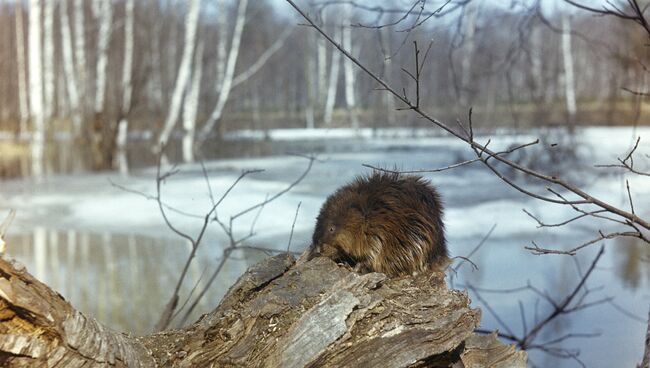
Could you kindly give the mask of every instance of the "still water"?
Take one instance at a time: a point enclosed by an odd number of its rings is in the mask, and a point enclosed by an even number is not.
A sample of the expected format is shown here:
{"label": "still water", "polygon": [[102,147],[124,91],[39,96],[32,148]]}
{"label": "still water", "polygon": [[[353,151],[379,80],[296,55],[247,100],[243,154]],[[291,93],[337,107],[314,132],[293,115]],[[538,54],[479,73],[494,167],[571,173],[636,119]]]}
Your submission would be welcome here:
{"label": "still water", "polygon": [[[151,330],[169,296],[189,251],[189,244],[168,231],[153,202],[114,187],[110,181],[151,194],[155,175],[152,169],[141,169],[126,178],[116,173],[106,173],[50,177],[39,183],[26,179],[5,180],[0,191],[0,217],[8,207],[19,211],[8,238],[8,252],[25,264],[32,273],[58,291],[75,306],[118,330],[144,334]],[[535,256],[523,248],[533,241],[552,248],[567,248],[593,238],[599,229],[607,230],[606,225],[586,220],[565,228],[541,229],[520,210],[524,208],[550,222],[573,217],[572,210],[539,203],[509,188],[481,166],[473,165],[456,170],[426,175],[437,185],[446,203],[446,226],[452,255],[467,255],[496,224],[493,233],[472,259],[478,270],[466,265],[448,278],[455,287],[504,290],[532,285],[558,301],[571,292],[597,252],[597,246],[589,248],[575,256]],[[543,330],[536,342],[542,343],[567,334],[587,334],[586,338],[569,338],[554,346],[568,349],[589,367],[634,366],[641,355],[650,295],[650,254],[647,245],[633,240],[607,241],[604,255],[587,284],[590,291],[583,298],[587,303],[607,301],[559,318]],[[295,209],[302,203],[290,249],[298,252],[308,245],[317,211],[328,194],[359,173],[367,172],[362,163],[412,169],[445,166],[470,157],[463,147],[446,138],[422,138],[322,143],[318,162],[306,178],[289,193],[264,208],[256,224],[255,235],[245,244],[276,249],[286,249]],[[263,158],[209,161],[206,165],[215,193],[222,193],[243,169],[263,168],[267,171],[247,178],[230,194],[222,209],[225,217],[285,188],[305,170],[305,159],[274,155]],[[519,335],[551,312],[553,307],[535,294],[525,290],[515,293],[469,292],[475,305],[483,308],[483,327]],[[210,205],[199,165],[187,165],[164,186],[168,203],[193,213],[201,213]],[[190,320],[211,310],[235,279],[249,266],[268,256],[263,252],[247,250],[234,253]],[[625,206],[624,178],[620,175],[604,174],[576,163],[565,173],[591,192],[618,205]],[[582,141],[590,163],[610,162],[628,148],[630,131],[600,129],[585,132]],[[227,239],[216,225],[211,228],[191,270],[180,300],[187,296],[195,284],[202,285],[215,268]],[[534,349],[530,354],[532,367],[580,367],[576,359],[561,359]],[[637,214],[650,217],[650,184],[632,180]],[[171,217],[183,230],[197,231],[197,218]],[[244,237],[253,218],[247,218],[238,225],[238,233]],[[310,144],[289,142],[287,152]],[[610,146],[603,150],[602,136],[608,136]],[[545,190],[536,183],[525,183],[537,191]]]}

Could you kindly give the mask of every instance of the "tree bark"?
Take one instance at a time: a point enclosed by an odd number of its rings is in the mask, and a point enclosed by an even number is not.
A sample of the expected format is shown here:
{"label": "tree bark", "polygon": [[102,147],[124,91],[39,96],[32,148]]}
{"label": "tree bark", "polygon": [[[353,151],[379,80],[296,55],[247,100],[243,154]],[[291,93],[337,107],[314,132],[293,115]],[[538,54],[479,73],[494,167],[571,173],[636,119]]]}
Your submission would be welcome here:
{"label": "tree bark", "polygon": [[118,125],[115,145],[117,149],[115,161],[113,164],[124,176],[128,173],[128,162],[126,153],[128,138],[128,130],[129,122],[127,116],[131,109],[132,92],[133,88],[132,81],[134,38],[134,0],[126,0],[125,5],[124,44],[124,59],[122,71],[122,100],[120,118]]}
{"label": "tree bark", "polygon": [[25,59],[24,26],[23,28],[23,9],[22,4],[19,6],[15,6],[16,26],[16,49],[17,57],[16,57],[18,72],[18,89],[20,121],[20,133],[22,137],[27,133],[28,128],[27,124],[29,117],[29,110],[27,96],[27,77]]}
{"label": "tree bark", "polygon": [[106,84],[108,59],[108,49],[112,28],[112,4],[111,0],[97,0],[93,3],[97,8],[97,12],[96,16],[100,19],[100,24],[98,36],[98,42],[97,51],[98,53],[96,69],[96,85],[94,107],[95,114],[103,112],[106,88]]}
{"label": "tree bark", "polygon": [[40,0],[30,0],[29,5],[29,32],[28,36],[29,52],[29,91],[30,113],[32,124],[32,140],[31,144],[32,174],[37,178],[41,177],[44,173],[43,164],[43,159],[45,132],[43,102],[43,87],[41,41],[41,11],[42,5]]}
{"label": "tree bark", "polygon": [[75,73],[73,54],[72,38],[70,29],[70,25],[68,13],[67,0],[62,0],[59,5],[61,34],[61,45],[63,60],[63,66],[65,77],[66,88],[69,104],[68,108],[73,125],[73,131],[77,135],[81,130],[82,118],[80,108],[80,99],[78,87],[77,73]]}
{"label": "tree bark", "polygon": [[[356,106],[355,73],[356,69],[349,58],[345,58],[344,63],[345,89],[345,98],[352,129],[359,130],[359,122],[356,110]],[[344,8],[344,15],[342,35],[342,45],[349,53],[353,55],[356,53],[353,49],[351,27],[351,6],[347,3]]]}
{"label": "tree bark", "polygon": [[562,19],[562,34],[561,39],[563,63],[565,97],[568,120],[568,130],[572,133],[574,129],[575,117],[577,108],[576,107],[574,72],[574,62],[571,43],[572,33],[570,16],[563,12]]}
{"label": "tree bark", "polygon": [[76,310],[58,294],[34,278],[20,265],[4,256],[0,262],[0,366],[9,367],[80,366],[155,367],[380,367],[526,367],[526,354],[498,342],[494,335],[478,336],[472,332],[480,321],[480,311],[469,307],[470,300],[465,292],[447,289],[442,272],[392,279],[378,273],[359,275],[325,258],[304,262],[283,254],[263,261],[249,269],[230,289],[217,309],[185,328],[139,337],[114,332]]}
{"label": "tree bark", "polygon": [[[86,96],[86,70],[85,37],[85,25],[84,0],[75,0],[74,5],[73,22],[74,20],[74,33],[75,63],[77,71],[77,86],[80,99],[80,112],[82,119],[85,114],[86,108],[84,96]],[[75,135],[79,135],[81,132],[81,126],[75,126]]]}
{"label": "tree bark", "polygon": [[[333,48],[331,60],[331,70],[329,76],[329,81],[326,100],[324,110],[324,123],[327,127],[331,125],[333,112],[335,106],[338,87],[339,72],[341,53],[337,50]],[[337,26],[333,36],[336,41],[340,42],[341,36],[341,28]]]}
{"label": "tree bark", "polygon": [[44,117],[48,120],[53,117],[55,108],[55,75],[54,34],[54,11],[55,1],[45,1],[43,11],[43,64],[44,108]]}
{"label": "tree bark", "polygon": [[[201,140],[205,140],[221,117],[232,88],[234,73],[239,53],[241,39],[246,19],[246,11],[248,0],[239,0],[237,14],[231,43],[225,68],[225,73],[221,79],[221,86],[217,103],[200,132]],[[219,10],[224,12],[224,9]]]}
{"label": "tree bark", "polygon": [[198,46],[195,55],[193,74],[191,82],[189,86],[189,92],[185,99],[185,104],[183,110],[183,126],[184,134],[182,142],[182,153],[184,162],[194,162],[195,134],[196,121],[199,103],[202,71],[203,57],[203,43],[201,42]]}
{"label": "tree bark", "polygon": [[166,145],[180,113],[181,106],[188,82],[191,74],[192,62],[194,53],[197,30],[199,21],[200,9],[200,0],[192,0],[189,4],[185,25],[185,38],[183,52],[171,100],[169,111],[162,131],[158,139],[159,149]]}

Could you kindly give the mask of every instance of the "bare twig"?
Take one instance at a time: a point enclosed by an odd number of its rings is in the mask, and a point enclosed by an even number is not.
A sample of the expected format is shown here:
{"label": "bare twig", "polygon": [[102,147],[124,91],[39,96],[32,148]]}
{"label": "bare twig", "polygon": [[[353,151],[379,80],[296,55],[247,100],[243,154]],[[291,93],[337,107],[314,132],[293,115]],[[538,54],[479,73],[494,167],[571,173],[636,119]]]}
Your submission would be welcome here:
{"label": "bare twig", "polygon": [[[336,42],[319,26],[291,0],[286,0],[311,26],[363,71],[380,85],[382,89],[390,93],[399,101],[405,105],[404,109],[412,110],[425,119],[444,130],[453,136],[467,143],[475,153],[478,159],[499,178],[513,188],[531,197],[547,202],[575,207],[581,205],[594,205],[614,215],[621,217],[620,221],[650,230],[650,222],[639,217],[634,213],[626,211],[597,198],[591,195],[574,185],[553,175],[548,175],[531,169],[500,155],[474,140],[471,115],[471,108],[468,121],[469,129],[462,129],[467,134],[463,135],[426,113],[417,102],[413,103],[405,94],[398,92]],[[557,199],[533,193],[502,174],[489,160],[493,159],[529,176],[557,186],[566,190],[577,196],[578,200]]]}
{"label": "bare twig", "polygon": [[[578,351],[573,351],[557,345],[573,338],[589,338],[599,336],[599,333],[569,333],[540,342],[536,341],[541,332],[554,320],[561,316],[569,314],[604,303],[611,303],[611,297],[588,302],[586,300],[593,290],[586,287],[587,280],[588,280],[604,252],[604,246],[599,251],[584,274],[578,271],[580,279],[574,288],[563,298],[559,301],[554,300],[545,292],[540,291],[529,283],[525,286],[511,289],[494,290],[478,288],[470,285],[468,286],[486,308],[495,318],[500,327],[504,329],[507,333],[497,332],[498,336],[509,341],[516,343],[519,348],[526,350],[539,350],[555,356],[576,359]],[[523,335],[516,335],[498,315],[494,312],[485,299],[480,296],[479,292],[502,293],[517,293],[524,291],[532,291],[550,304],[553,309],[542,319],[536,317],[533,325],[529,329],[523,306],[520,302],[520,313],[522,320]],[[492,330],[476,329],[477,333],[492,333]]]}
{"label": "bare twig", "polygon": [[[238,238],[235,234],[234,224],[237,219],[246,214],[254,210],[258,211],[255,218],[254,223],[265,205],[275,200],[292,189],[302,181],[310,171],[316,158],[313,156],[307,156],[308,164],[306,168],[298,178],[291,183],[284,189],[271,196],[267,195],[264,200],[237,213],[231,216],[227,223],[220,220],[218,216],[213,216],[212,220],[218,223],[229,239],[229,246],[225,247],[218,265],[208,280],[194,300],[189,305],[185,311],[179,325],[184,325],[198,304],[210,288],[212,284],[220,273],[233,251],[241,249],[259,249],[255,247],[245,246],[241,244],[254,236],[254,225],[252,225],[248,234]],[[270,252],[278,252],[277,250],[269,249],[261,249]],[[224,195],[222,199],[228,194],[232,186]]]}
{"label": "bare twig", "polygon": [[291,230],[287,247],[287,253],[289,253],[292,239],[294,231],[295,225],[302,202],[299,202],[297,208],[296,207],[296,212],[292,223]]}

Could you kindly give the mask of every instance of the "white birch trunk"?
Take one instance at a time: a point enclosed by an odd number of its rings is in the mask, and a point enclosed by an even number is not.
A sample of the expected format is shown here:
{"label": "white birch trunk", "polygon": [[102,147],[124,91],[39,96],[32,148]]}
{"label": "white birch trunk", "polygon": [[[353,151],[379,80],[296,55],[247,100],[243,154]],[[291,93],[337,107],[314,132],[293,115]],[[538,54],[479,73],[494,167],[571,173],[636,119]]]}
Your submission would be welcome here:
{"label": "white birch trunk", "polygon": [[216,5],[217,10],[216,19],[218,36],[217,34],[216,79],[215,89],[218,94],[221,91],[226,68],[226,62],[227,36],[228,20],[226,12],[226,0],[217,0]]}
{"label": "white birch trunk", "polygon": [[[84,98],[86,89],[86,67],[85,44],[85,27],[84,4],[84,0],[75,0],[74,7],[74,38],[75,60],[75,64],[77,72],[77,81],[78,79],[77,87],[80,98],[80,106],[81,110],[79,113],[83,116],[85,109],[85,102]],[[78,135],[80,130],[74,133]]]}
{"label": "white birch trunk", "polygon": [[466,5],[464,37],[464,42],[461,63],[461,79],[460,84],[461,88],[460,95],[460,101],[461,105],[466,105],[470,103],[467,91],[471,81],[471,73],[473,57],[475,46],[475,39],[476,21],[479,5],[475,2]]}
{"label": "white birch trunk", "polygon": [[53,36],[54,30],[54,10],[55,0],[44,0],[43,17],[43,72],[44,84],[44,118],[48,119],[52,118],[54,111],[55,83],[54,40]]}
{"label": "white birch trunk", "polygon": [[104,105],[106,85],[106,76],[108,60],[108,48],[111,34],[112,22],[112,7],[111,0],[95,0],[94,4],[98,9],[98,16],[100,21],[97,50],[98,53],[96,71],[96,85],[94,107],[94,112],[97,113],[103,111]]}
{"label": "white birch trunk", "polygon": [[568,14],[564,13],[562,16],[562,35],[561,39],[564,74],[564,81],[566,105],[568,116],[569,131],[572,131],[574,127],[576,110],[577,110],[575,93],[574,66],[573,55],[571,49],[571,22]]}
{"label": "white birch trunk", "polygon": [[132,88],[132,72],[134,39],[134,0],[126,0],[125,4],[124,37],[124,59],[122,71],[122,95],[121,118],[118,124],[118,131],[116,137],[116,144],[117,152],[115,165],[123,175],[128,174],[128,163],[126,155],[126,150],[128,138],[128,120],[127,115],[131,108]]}
{"label": "white birch trunk", "polygon": [[[318,96],[317,96],[319,104],[324,104],[326,99],[327,91],[327,53],[326,40],[322,37],[316,37],[317,39],[316,43],[317,49],[317,63],[318,75],[317,80],[318,92]],[[323,22],[325,22],[325,12],[323,12]]]}
{"label": "white birch trunk", "polygon": [[43,96],[42,61],[41,46],[41,4],[40,0],[30,0],[29,5],[29,78],[29,84],[30,114],[32,121],[32,143],[31,147],[32,161],[32,173],[37,179],[43,175],[43,154],[45,133],[44,133]]}
{"label": "white birch trunk", "polygon": [[59,9],[60,13],[61,39],[62,45],[63,67],[65,78],[66,90],[68,95],[70,116],[73,124],[73,130],[74,134],[78,134],[81,129],[81,122],[80,99],[78,87],[77,73],[75,73],[74,63],[74,58],[69,18],[68,13],[67,0],[61,0]]}
{"label": "white birch trunk", "polygon": [[248,0],[239,0],[239,2],[233,35],[226,65],[225,74],[223,80],[222,87],[219,93],[219,97],[216,105],[201,131],[201,139],[205,139],[213,129],[217,121],[221,118],[224,108],[229,96],[232,86],[234,72],[239,52],[241,37],[244,27],[246,15],[246,11]]}
{"label": "white birch trunk", "polygon": [[[392,54],[391,45],[391,32],[388,28],[384,28],[379,31],[384,57],[382,65],[383,67],[383,78],[390,82],[392,73],[392,58],[389,56]],[[390,125],[396,121],[395,116],[396,109],[394,97],[388,93],[383,93],[383,102],[386,109],[386,113],[385,118]],[[372,133],[376,135],[376,129],[374,129]],[[377,126],[376,121],[374,125],[375,128]]]}
{"label": "white birch trunk", "polygon": [[[155,23],[151,35],[148,62],[151,69],[151,78],[147,80],[147,92],[146,92],[149,108],[153,110],[161,108],[163,105],[163,70],[162,63],[163,55],[160,50],[160,35],[164,22],[160,21]],[[160,2],[157,0],[150,0],[154,3],[150,6],[160,7]],[[161,14],[159,10],[157,14]]]}
{"label": "white birch trunk", "polygon": [[249,66],[246,70],[234,77],[231,84],[231,88],[234,88],[239,85],[243,83],[250,78],[262,68],[271,57],[276,52],[283,46],[286,40],[291,33],[294,27],[291,26],[284,29],[284,30],[278,37],[271,46],[262,53],[254,63]]}
{"label": "white birch trunk", "polygon": [[24,24],[23,26],[23,8],[21,3],[17,3],[15,7],[16,14],[16,45],[18,76],[18,92],[19,102],[20,124],[20,133],[22,137],[27,133],[27,124],[29,117],[29,109],[27,97],[27,81],[25,57]]}
{"label": "white birch trunk", "polygon": [[183,52],[180,66],[179,67],[169,110],[163,129],[158,140],[159,149],[166,145],[178,118],[182,102],[189,79],[191,74],[192,60],[194,52],[196,35],[198,26],[200,5],[200,0],[191,0],[189,6],[186,18],[185,27],[185,36]]}
{"label": "white birch trunk", "polygon": [[[359,121],[356,112],[355,80],[355,69],[353,63],[349,58],[345,58],[344,63],[345,89],[345,98],[351,125],[355,130],[359,130]],[[344,12],[344,22],[342,34],[342,40],[343,48],[353,55],[354,55],[351,33],[351,9],[349,5],[345,5]]]}
{"label": "white birch trunk", "polygon": [[195,130],[199,101],[202,69],[203,49],[203,43],[200,43],[197,48],[196,52],[192,79],[188,94],[185,99],[185,102],[183,110],[183,126],[184,134],[182,142],[182,153],[184,162],[194,162],[194,150]]}
{"label": "white birch trunk", "polygon": [[[317,55],[310,52],[305,52],[306,64],[306,73],[305,80],[306,78],[307,98],[305,112],[305,121],[307,129],[313,129],[315,126],[315,111],[314,111],[316,88],[316,60]],[[316,41],[315,33],[311,32],[308,39],[310,44]]]}
{"label": "white birch trunk", "polygon": [[318,37],[317,43],[318,77],[317,81],[318,87],[318,98],[321,103],[324,103],[327,93],[327,53],[326,42],[322,37]]}
{"label": "white birch trunk", "polygon": [[535,84],[533,94],[536,99],[541,99],[545,94],[544,92],[542,68],[542,30],[540,26],[534,26],[531,32],[531,73]]}
{"label": "white birch trunk", "polygon": [[[340,52],[334,48],[332,49],[331,68],[329,76],[329,81],[325,105],[324,118],[323,118],[325,125],[329,126],[332,122],[333,109],[335,105],[338,85],[340,62]],[[341,28],[337,27],[334,34],[334,39],[339,42],[341,37]]]}

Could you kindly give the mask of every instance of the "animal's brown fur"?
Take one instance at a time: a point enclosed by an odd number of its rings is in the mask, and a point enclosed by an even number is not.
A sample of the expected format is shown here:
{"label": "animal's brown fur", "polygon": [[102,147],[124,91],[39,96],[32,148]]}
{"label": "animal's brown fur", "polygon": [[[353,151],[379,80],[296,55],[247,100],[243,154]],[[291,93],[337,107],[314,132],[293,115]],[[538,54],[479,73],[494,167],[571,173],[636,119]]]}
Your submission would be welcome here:
{"label": "animal's brown fur", "polygon": [[376,271],[392,276],[412,274],[445,264],[448,260],[442,215],[443,210],[440,198],[434,187],[426,180],[418,176],[376,172],[368,176],[357,177],[354,181],[340,188],[328,198],[322,207],[318,218],[308,259],[318,256],[326,256],[338,262],[346,263],[364,272]]}

